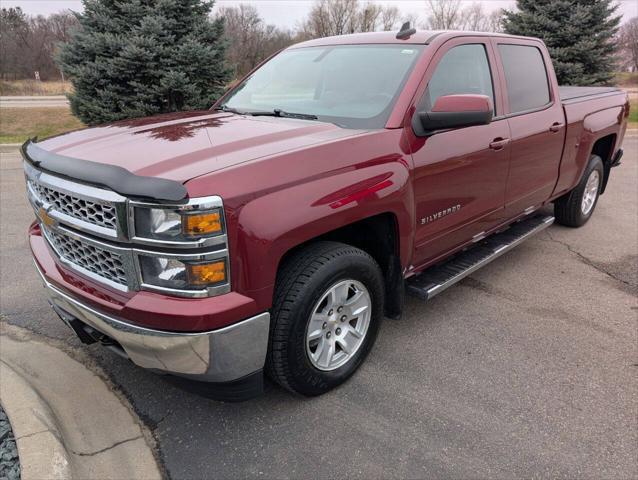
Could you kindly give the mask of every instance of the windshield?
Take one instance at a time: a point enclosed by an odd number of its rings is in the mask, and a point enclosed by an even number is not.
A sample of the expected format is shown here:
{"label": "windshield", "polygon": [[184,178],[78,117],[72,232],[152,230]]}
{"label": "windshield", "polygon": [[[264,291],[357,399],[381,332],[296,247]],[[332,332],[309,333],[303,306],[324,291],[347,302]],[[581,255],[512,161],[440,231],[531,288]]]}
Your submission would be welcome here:
{"label": "windshield", "polygon": [[232,91],[222,106],[245,113],[281,111],[285,113],[315,116],[320,121],[331,122],[346,128],[383,128],[410,72],[423,47],[418,45],[345,45],[341,46],[309,47],[283,51],[260,68]]}

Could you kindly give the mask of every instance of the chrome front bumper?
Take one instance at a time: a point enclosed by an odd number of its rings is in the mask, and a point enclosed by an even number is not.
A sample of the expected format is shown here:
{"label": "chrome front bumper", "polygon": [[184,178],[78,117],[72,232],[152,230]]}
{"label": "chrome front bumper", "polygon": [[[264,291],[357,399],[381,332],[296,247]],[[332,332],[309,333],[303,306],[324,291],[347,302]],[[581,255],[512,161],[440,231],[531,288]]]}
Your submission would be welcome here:
{"label": "chrome front bumper", "polygon": [[141,367],[208,382],[230,382],[262,370],[265,362],[268,341],[270,314],[266,312],[227,327],[208,332],[198,333],[180,333],[155,330],[136,326],[102,313],[86,305],[67,294],[48,281],[36,264],[36,268],[44,283],[51,303],[61,316],[68,315],[70,319],[76,319],[116,341],[122,348],[131,361]]}

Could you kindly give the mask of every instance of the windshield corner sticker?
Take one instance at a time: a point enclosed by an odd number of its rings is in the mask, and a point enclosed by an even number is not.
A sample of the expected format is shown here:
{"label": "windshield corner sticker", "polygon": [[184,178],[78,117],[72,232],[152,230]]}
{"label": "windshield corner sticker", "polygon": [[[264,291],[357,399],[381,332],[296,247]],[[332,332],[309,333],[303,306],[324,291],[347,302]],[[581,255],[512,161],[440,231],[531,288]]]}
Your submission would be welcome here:
{"label": "windshield corner sticker", "polygon": [[435,213],[421,218],[420,221],[421,225],[425,225],[444,217],[457,212],[461,209],[461,205],[459,204],[453,206]]}

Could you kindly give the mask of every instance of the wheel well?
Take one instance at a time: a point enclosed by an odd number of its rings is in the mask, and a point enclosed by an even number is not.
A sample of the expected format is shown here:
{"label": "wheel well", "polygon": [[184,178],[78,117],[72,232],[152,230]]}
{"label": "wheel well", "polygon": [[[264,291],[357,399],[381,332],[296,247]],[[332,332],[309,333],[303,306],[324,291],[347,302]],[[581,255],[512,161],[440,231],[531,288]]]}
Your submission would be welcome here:
{"label": "wheel well", "polygon": [[616,134],[611,134],[597,140],[594,144],[592,150],[592,154],[598,156],[603,160],[604,170],[604,177],[601,190],[601,194],[604,193],[610,173],[613,150],[616,142]]}
{"label": "wheel well", "polygon": [[290,250],[284,255],[279,264],[279,270],[291,255],[297,251],[316,241],[327,240],[338,242],[353,246],[366,252],[374,258],[383,272],[386,296],[385,301],[385,315],[391,318],[395,318],[400,316],[403,304],[403,280],[400,261],[398,223],[395,215],[391,213],[384,213],[349,224],[315,238],[297,246]]}

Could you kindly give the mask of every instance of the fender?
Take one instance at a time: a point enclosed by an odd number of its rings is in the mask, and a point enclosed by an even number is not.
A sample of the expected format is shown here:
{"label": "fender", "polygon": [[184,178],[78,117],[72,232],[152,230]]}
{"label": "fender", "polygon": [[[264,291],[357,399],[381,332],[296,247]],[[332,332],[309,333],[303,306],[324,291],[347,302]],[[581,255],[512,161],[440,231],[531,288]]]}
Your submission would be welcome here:
{"label": "fender", "polygon": [[[211,191],[211,181],[217,188],[215,192],[223,198],[228,232],[233,290],[254,298],[261,309],[270,308],[278,268],[284,255],[295,247],[342,227],[379,214],[390,213],[396,217],[399,233],[400,260],[403,267],[408,264],[413,242],[411,234],[414,228],[413,198],[409,155],[399,149],[402,130],[385,130],[366,133],[295,152],[290,152],[260,160],[192,180],[186,184],[190,194],[195,195],[202,191]],[[246,187],[247,178],[253,178],[260,187],[259,192]]]}
{"label": "fender", "polygon": [[[593,106],[607,107],[604,102],[609,102],[608,97],[600,100],[566,105],[565,111],[568,128],[566,134],[563,157],[560,165],[558,181],[551,198],[555,198],[573,189],[578,183],[586,167],[595,144],[598,140],[613,134],[615,138],[608,158],[603,158],[603,162],[609,160],[620,146],[626,127],[625,106],[620,103],[616,106],[608,108],[603,108],[592,113],[587,112]],[[606,175],[609,170],[606,166]]]}

